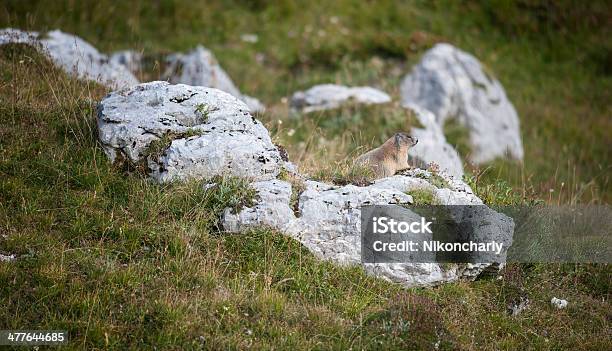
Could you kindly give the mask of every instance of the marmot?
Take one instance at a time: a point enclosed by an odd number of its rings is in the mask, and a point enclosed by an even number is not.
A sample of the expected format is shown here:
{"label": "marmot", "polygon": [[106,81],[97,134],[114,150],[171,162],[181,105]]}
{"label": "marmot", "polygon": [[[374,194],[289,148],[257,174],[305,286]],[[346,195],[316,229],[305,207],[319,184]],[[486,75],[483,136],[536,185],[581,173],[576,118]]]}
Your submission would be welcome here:
{"label": "marmot", "polygon": [[372,150],[360,156],[355,160],[355,164],[371,167],[377,179],[392,176],[397,172],[402,170],[409,169],[408,158],[407,151],[412,147],[418,143],[417,139],[405,133],[397,132],[379,147]]}

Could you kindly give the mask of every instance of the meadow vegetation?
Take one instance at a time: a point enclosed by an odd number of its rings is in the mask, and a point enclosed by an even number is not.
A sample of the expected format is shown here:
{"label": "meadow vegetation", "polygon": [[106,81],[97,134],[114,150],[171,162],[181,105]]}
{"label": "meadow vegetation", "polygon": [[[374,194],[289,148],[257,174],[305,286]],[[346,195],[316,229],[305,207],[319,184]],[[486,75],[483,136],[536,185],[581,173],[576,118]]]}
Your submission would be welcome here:
{"label": "meadow vegetation", "polygon": [[[604,349],[610,348],[610,284],[612,272],[607,264],[511,264],[496,278],[448,284],[439,287],[407,289],[367,276],[358,267],[340,267],[318,260],[296,241],[263,227],[237,236],[223,233],[218,221],[225,208],[248,206],[256,196],[246,180],[226,177],[210,180],[217,185],[204,189],[201,182],[159,185],[150,182],[136,166],[110,164],[96,140],[96,104],[109,90],[94,83],[72,79],[31,48],[21,45],[0,46],[0,253],[17,253],[18,261],[0,264],[0,329],[66,329],[71,335],[67,349],[267,349],[274,346],[280,349]],[[186,51],[201,43],[211,50],[243,92],[262,99],[269,109],[259,117],[305,173],[339,183],[367,182],[367,172],[347,166],[353,157],[386,140],[394,131],[410,129],[417,121],[398,105],[398,82],[429,46],[445,40],[476,55],[501,81],[519,113],[525,151],[523,164],[499,160],[484,168],[466,164],[468,182],[487,204],[504,205],[538,201],[550,203],[609,203],[612,193],[609,182],[612,142],[610,6],[607,2],[551,2],[540,0],[505,1],[367,2],[346,0],[297,2],[229,1],[202,2],[162,1],[6,1],[0,5],[0,26],[36,30],[58,29],[79,35],[103,51],[137,49],[150,58],[151,71],[140,73],[142,79],[159,77],[162,53]],[[289,111],[287,101],[293,91],[328,82],[379,87],[393,95],[394,103],[368,107],[351,106],[301,117]],[[450,125],[451,138],[463,156],[470,151],[460,128]],[[527,296],[530,307],[516,317],[509,314],[508,307]],[[553,296],[569,300],[568,309],[558,310],[549,305]],[[240,40],[244,33],[258,34],[256,44]],[[428,194],[411,194],[421,202],[431,201]],[[303,184],[293,178],[295,195]]]}

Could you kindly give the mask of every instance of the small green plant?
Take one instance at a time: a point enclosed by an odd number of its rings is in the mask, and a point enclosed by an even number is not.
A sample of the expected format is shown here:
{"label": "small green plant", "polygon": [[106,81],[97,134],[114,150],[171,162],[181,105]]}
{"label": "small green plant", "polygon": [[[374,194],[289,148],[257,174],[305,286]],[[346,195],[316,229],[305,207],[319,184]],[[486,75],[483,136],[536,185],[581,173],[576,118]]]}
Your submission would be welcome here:
{"label": "small green plant", "polygon": [[290,200],[290,205],[296,215],[299,215],[299,198],[301,194],[305,189],[305,185],[303,181],[297,179],[293,179],[295,180],[291,181],[292,187],[292,192]]}
{"label": "small green plant", "polygon": [[205,123],[208,122],[208,118],[210,111],[209,105],[204,103],[200,103],[196,105],[195,111],[196,115],[200,118],[201,123]]}
{"label": "small green plant", "polygon": [[206,198],[206,207],[211,209],[214,213],[221,214],[224,209],[229,208],[235,213],[240,211],[243,207],[254,207],[257,194],[255,189],[251,187],[248,179],[224,176],[217,176],[209,181],[214,185],[204,191]]}
{"label": "small green plant", "polygon": [[201,130],[193,128],[183,132],[179,133],[173,132],[166,132],[162,137],[152,141],[146,149],[143,155],[145,158],[149,158],[153,160],[159,159],[170,146],[174,140],[188,138],[194,136],[201,135]]}
{"label": "small green plant", "polygon": [[477,196],[482,199],[485,204],[503,206],[527,203],[527,200],[522,197],[520,192],[512,188],[506,181],[499,179],[491,183],[485,183],[480,181],[480,176],[477,176],[468,174],[463,177],[465,182],[469,185]]}
{"label": "small green plant", "polygon": [[435,205],[439,203],[432,190],[425,188],[420,188],[422,189],[417,189],[406,192],[406,194],[411,195],[413,199],[415,205]]}
{"label": "small green plant", "polygon": [[160,158],[171,144],[177,137],[174,133],[165,133],[162,137],[152,141],[148,146],[143,156],[145,156],[156,160]]}
{"label": "small green plant", "polygon": [[438,174],[434,172],[431,172],[431,177],[428,179],[429,183],[433,185],[438,188],[449,188],[449,185],[447,181],[442,177]]}
{"label": "small green plant", "polygon": [[409,349],[438,349],[447,350],[454,349],[454,341],[452,336],[444,325],[440,306],[432,299],[426,296],[420,295],[410,291],[405,291],[397,294],[388,300],[384,310],[371,316],[367,323],[368,328],[377,328],[382,332],[400,340],[403,347]]}

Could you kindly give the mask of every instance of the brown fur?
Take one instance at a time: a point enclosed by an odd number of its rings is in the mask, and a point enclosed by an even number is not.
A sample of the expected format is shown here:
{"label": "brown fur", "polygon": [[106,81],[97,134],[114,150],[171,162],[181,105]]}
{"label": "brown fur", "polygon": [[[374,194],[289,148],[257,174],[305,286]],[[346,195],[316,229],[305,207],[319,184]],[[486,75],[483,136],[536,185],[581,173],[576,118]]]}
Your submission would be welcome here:
{"label": "brown fur", "polygon": [[395,174],[396,172],[410,168],[408,161],[408,157],[407,153],[409,148],[417,144],[418,140],[404,133],[397,133],[379,147],[372,150],[360,156],[355,160],[355,164],[366,166],[370,167],[374,173],[377,179],[391,176]]}

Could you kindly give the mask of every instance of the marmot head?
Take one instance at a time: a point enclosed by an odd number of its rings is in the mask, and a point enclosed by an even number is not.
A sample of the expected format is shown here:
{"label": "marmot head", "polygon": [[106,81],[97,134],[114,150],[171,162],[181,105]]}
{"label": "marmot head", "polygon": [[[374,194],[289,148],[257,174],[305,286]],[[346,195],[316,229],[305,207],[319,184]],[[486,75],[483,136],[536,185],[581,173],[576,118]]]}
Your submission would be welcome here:
{"label": "marmot head", "polygon": [[418,143],[418,139],[407,134],[402,132],[399,132],[394,135],[394,141],[395,145],[397,148],[406,147],[410,148],[410,147],[414,146]]}

